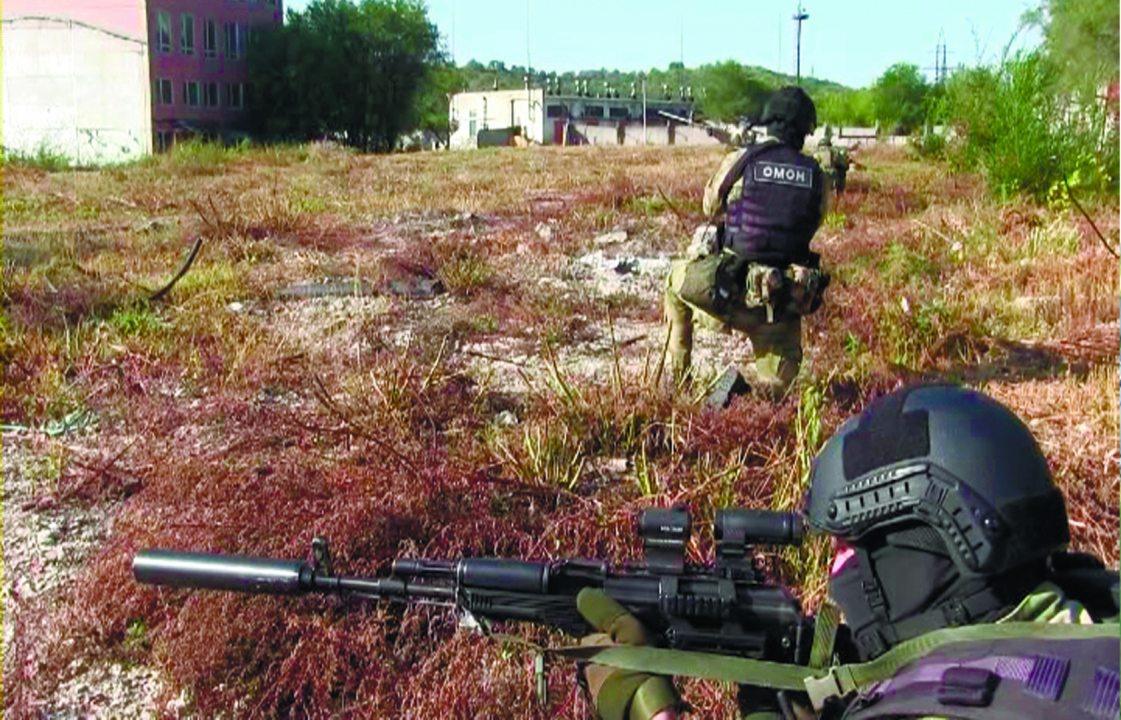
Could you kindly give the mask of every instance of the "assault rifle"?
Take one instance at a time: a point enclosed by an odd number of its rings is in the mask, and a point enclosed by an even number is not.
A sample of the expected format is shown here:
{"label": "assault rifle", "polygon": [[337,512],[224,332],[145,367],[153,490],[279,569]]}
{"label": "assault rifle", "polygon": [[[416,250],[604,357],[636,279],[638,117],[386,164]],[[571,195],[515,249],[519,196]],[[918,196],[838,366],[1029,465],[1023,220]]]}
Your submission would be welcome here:
{"label": "assault rifle", "polygon": [[286,560],[148,549],[140,551],[133,560],[134,579],[145,584],[270,594],[338,593],[363,598],[450,606],[474,621],[527,621],[582,635],[592,631],[576,608],[576,596],[584,587],[597,587],[626,607],[667,647],[803,665],[807,664],[813,639],[813,620],[803,615],[799,602],[782,588],[766,584],[754,557],[755,545],[797,545],[803,533],[802,519],[795,514],[739,509],[720,510],[715,517],[715,564],[699,567],[685,563],[685,550],[691,534],[691,518],[685,509],[646,509],[638,522],[647,562],[613,569],[605,561],[585,559],[531,561],[493,558],[469,558],[450,561],[398,558],[386,578],[353,577],[333,574],[327,542],[320,537],[312,541],[312,560]]}

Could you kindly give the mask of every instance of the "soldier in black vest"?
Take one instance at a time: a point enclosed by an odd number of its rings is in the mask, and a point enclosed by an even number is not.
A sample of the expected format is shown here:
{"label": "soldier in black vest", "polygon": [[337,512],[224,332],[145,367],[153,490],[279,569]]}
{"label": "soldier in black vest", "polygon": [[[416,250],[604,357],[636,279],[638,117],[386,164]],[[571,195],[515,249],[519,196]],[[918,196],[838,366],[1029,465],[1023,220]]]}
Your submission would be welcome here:
{"label": "soldier in black vest", "polygon": [[715,222],[707,234],[702,230],[684,256],[673,261],[665,295],[665,312],[670,325],[669,353],[677,381],[687,379],[691,363],[693,322],[695,318],[715,329],[743,331],[751,339],[757,374],[764,389],[781,396],[796,378],[801,362],[801,316],[816,311],[829,278],[820,269],[819,257],[810,250],[810,241],[823,220],[828,195],[827,180],[816,160],[802,153],[803,144],[816,125],[816,111],[810,98],[798,87],[787,87],[775,92],[766,103],[762,119],[768,133],[751,145],[727,155],[705,189],[704,210]]}
{"label": "soldier in black vest", "polygon": [[[830,593],[846,619],[832,646],[857,661],[804,681],[805,694],[767,690],[765,681],[746,686],[740,697],[747,717],[756,720],[798,717],[898,720],[916,718],[1057,718],[1087,720],[1119,717],[1121,634],[1118,627],[1118,575],[1092,556],[1065,551],[1070,538],[1064,497],[1051,476],[1044,455],[1028,428],[1007,407],[978,392],[954,385],[926,385],[899,390],[880,399],[840,428],[815,459],[805,511],[809,525],[833,537],[836,551],[830,576]],[[641,720],[674,718],[666,687],[631,673],[630,686],[649,689],[645,706],[657,709]]]}

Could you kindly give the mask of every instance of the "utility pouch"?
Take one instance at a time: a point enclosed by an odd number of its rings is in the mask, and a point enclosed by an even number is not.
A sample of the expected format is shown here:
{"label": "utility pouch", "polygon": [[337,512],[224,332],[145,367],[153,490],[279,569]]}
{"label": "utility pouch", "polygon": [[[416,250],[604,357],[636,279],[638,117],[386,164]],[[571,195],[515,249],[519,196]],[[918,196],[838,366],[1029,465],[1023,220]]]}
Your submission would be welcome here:
{"label": "utility pouch", "polygon": [[824,296],[824,292],[831,280],[830,275],[817,267],[812,267],[791,264],[785,271],[784,275],[789,292],[789,308],[800,315],[808,315],[816,312],[820,306]]}
{"label": "utility pouch", "polygon": [[784,288],[785,281],[783,271],[776,267],[759,263],[750,263],[745,274],[744,306],[750,308],[765,307],[767,311],[767,322],[774,323],[774,312],[776,305],[783,301],[785,295]]}
{"label": "utility pouch", "polygon": [[744,287],[744,276],[748,263],[732,253],[722,253],[693,259],[687,268],[681,285],[678,292],[682,299],[703,311],[716,316],[722,315],[731,303],[743,297]]}

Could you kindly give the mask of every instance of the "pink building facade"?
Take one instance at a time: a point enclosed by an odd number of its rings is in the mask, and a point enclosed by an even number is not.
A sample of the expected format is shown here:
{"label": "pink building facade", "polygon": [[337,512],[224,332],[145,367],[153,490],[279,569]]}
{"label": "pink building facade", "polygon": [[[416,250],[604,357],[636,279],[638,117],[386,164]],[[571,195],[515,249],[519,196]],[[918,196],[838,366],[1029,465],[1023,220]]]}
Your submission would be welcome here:
{"label": "pink building facade", "polygon": [[169,147],[176,137],[197,135],[228,140],[242,136],[247,125],[248,48],[253,31],[283,23],[283,0],[3,0],[3,36],[3,145],[11,150],[33,154],[44,149],[66,155],[77,165],[125,162]]}
{"label": "pink building facade", "polygon": [[147,23],[149,46],[154,149],[164,150],[180,135],[201,135],[229,139],[245,131],[248,86],[248,47],[252,33],[263,26],[282,24],[283,18],[283,0],[147,0]]}

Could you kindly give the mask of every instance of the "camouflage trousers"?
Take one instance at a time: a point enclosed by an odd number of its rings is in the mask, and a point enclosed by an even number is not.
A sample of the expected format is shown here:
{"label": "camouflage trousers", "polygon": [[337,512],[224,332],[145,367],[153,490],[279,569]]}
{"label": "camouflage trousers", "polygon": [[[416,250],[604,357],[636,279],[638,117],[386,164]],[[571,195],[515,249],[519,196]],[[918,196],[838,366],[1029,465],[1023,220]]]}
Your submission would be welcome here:
{"label": "camouflage trousers", "polygon": [[766,309],[762,307],[731,306],[719,317],[701,310],[682,299],[679,293],[691,263],[690,259],[674,259],[671,265],[664,296],[665,317],[669,325],[668,351],[675,378],[679,383],[689,375],[691,363],[694,323],[722,332],[737,331],[745,333],[751,342],[758,379],[766,385],[763,389],[774,395],[781,395],[791,386],[798,374],[802,358],[801,333],[801,315],[788,312],[776,312],[773,322],[768,323]]}

